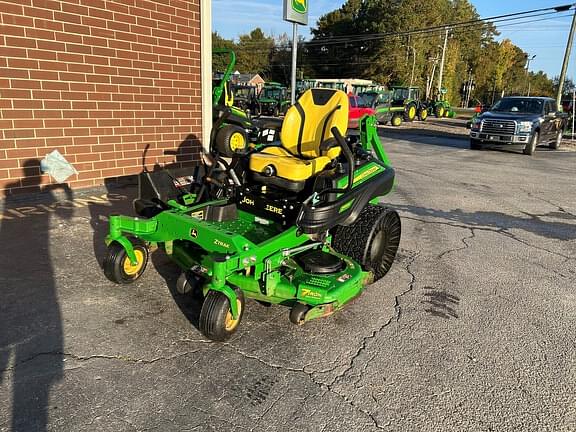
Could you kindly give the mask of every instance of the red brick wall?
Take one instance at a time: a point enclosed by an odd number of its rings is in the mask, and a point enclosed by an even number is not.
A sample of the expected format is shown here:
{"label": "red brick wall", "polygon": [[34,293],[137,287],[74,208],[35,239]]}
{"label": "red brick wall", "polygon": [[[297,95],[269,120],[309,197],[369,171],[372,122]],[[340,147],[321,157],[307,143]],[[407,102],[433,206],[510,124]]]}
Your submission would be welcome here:
{"label": "red brick wall", "polygon": [[200,13],[198,0],[0,0],[0,189],[8,193],[30,191],[50,182],[49,176],[40,174],[37,161],[56,148],[75,166],[79,173],[68,180],[72,187],[84,187],[102,184],[105,178],[134,174],[141,170],[141,159],[144,147],[150,143],[149,160],[164,163],[174,161],[176,156],[164,156],[164,150],[179,149],[178,163],[198,159],[201,131],[200,44]]}

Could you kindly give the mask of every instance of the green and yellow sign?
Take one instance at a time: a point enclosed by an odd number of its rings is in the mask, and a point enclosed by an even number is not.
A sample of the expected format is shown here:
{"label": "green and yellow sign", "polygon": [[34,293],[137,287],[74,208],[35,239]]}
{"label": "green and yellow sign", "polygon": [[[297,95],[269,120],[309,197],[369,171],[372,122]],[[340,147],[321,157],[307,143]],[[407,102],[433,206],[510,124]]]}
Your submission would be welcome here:
{"label": "green and yellow sign", "polygon": [[295,23],[303,25],[308,25],[308,0],[283,0],[284,4],[284,20]]}
{"label": "green and yellow sign", "polygon": [[307,0],[292,0],[292,9],[297,12],[301,14],[303,14],[307,12]]}

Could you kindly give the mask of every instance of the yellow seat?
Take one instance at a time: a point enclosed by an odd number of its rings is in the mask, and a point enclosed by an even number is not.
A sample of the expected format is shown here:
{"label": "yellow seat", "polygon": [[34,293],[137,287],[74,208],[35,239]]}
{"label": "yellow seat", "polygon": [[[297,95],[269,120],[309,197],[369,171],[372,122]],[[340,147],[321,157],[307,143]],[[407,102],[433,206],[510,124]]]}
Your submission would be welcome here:
{"label": "yellow seat", "polygon": [[343,136],[346,132],[348,123],[348,97],[343,91],[331,89],[310,89],[304,93],[296,103],[287,111],[280,134],[281,146],[272,146],[264,148],[261,152],[251,155],[249,165],[250,170],[266,176],[276,176],[291,181],[302,182],[320,172],[340,154],[340,147],[322,149],[322,144],[333,138],[331,128],[336,127]]}

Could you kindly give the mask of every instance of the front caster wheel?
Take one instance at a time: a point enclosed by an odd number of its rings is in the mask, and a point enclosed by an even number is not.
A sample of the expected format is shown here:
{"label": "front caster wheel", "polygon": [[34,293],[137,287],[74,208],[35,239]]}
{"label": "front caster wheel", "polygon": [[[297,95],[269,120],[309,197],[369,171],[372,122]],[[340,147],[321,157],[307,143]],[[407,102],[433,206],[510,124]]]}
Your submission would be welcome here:
{"label": "front caster wheel", "polygon": [[210,290],[207,295],[202,307],[199,320],[199,329],[206,337],[214,341],[226,341],[235,333],[242,318],[244,310],[244,297],[241,289],[235,289],[237,300],[237,305],[239,313],[237,319],[233,318],[228,298],[222,292]]}
{"label": "front caster wheel", "polygon": [[146,267],[148,260],[148,249],[141,243],[133,245],[134,252],[136,257],[136,263],[134,264],[131,262],[123,246],[120,243],[114,242],[109,245],[103,263],[103,267],[106,277],[111,281],[118,284],[128,284],[137,280],[143,273]]}
{"label": "front caster wheel", "polygon": [[176,283],[176,290],[178,294],[185,295],[189,294],[195,297],[202,297],[202,288],[204,283],[204,279],[200,276],[185,271],[181,273],[181,274]]}
{"label": "front caster wheel", "polygon": [[298,325],[303,325],[306,313],[310,310],[310,306],[302,303],[296,302],[291,310],[289,318],[292,323]]}

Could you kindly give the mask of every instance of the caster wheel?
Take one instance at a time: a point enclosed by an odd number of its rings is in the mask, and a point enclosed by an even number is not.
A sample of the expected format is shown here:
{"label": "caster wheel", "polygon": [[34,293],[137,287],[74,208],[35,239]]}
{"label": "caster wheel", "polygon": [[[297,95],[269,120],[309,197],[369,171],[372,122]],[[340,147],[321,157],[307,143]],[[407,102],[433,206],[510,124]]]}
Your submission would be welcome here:
{"label": "caster wheel", "polygon": [[239,312],[238,318],[234,319],[231,312],[229,300],[223,293],[216,291],[209,291],[203,304],[200,315],[199,322],[199,329],[206,337],[214,341],[226,341],[235,333],[239,325],[243,315],[245,302],[243,294],[240,289],[235,289],[237,300],[237,305]]}
{"label": "caster wheel", "polygon": [[204,282],[203,278],[197,275],[186,272],[182,272],[179,277],[176,283],[176,291],[179,293],[177,294],[186,295],[190,294],[198,297],[202,295],[202,287]]}
{"label": "caster wheel", "polygon": [[310,308],[308,305],[298,302],[294,304],[291,310],[289,318],[292,323],[298,325],[303,325],[305,321],[304,320],[306,314]]}
{"label": "caster wheel", "polygon": [[103,262],[103,267],[106,277],[111,281],[118,284],[128,284],[137,280],[143,273],[146,267],[148,260],[148,249],[144,244],[140,243],[133,244],[134,251],[137,260],[136,264],[132,264],[123,246],[116,242],[112,242],[109,247]]}

